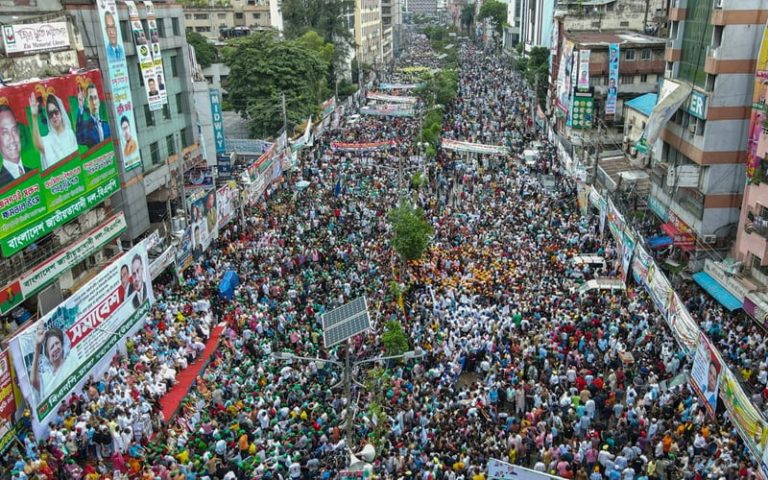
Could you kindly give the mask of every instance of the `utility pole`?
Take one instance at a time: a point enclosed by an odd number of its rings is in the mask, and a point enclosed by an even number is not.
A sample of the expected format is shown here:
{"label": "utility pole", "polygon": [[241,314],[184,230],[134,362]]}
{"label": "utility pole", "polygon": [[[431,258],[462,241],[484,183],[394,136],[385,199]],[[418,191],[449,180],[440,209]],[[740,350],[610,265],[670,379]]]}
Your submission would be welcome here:
{"label": "utility pole", "polygon": [[285,94],[283,93],[281,94],[282,106],[283,126],[283,130],[286,134],[287,136],[287,118],[286,101]]}
{"label": "utility pole", "polygon": [[649,6],[650,8],[650,0],[646,0],[645,3],[644,19],[643,24],[643,33],[646,33],[648,24]]}
{"label": "utility pole", "polygon": [[599,160],[601,152],[602,146],[601,135],[601,131],[603,124],[602,120],[598,119],[598,123],[597,140],[595,148],[595,158],[593,164],[593,185],[597,183],[599,164]]}
{"label": "utility pole", "polygon": [[180,204],[185,216],[187,215],[186,196],[184,181],[184,160],[180,146],[179,134],[177,132],[173,134],[176,151],[176,155],[178,167],[178,179],[179,185],[178,192],[180,195]]}
{"label": "utility pole", "polygon": [[347,339],[347,344],[344,371],[345,394],[347,405],[347,413],[345,421],[345,442],[347,449],[351,451],[352,433],[352,423],[354,412],[352,404],[351,379],[352,372],[351,371],[350,355],[351,345],[351,339]]}

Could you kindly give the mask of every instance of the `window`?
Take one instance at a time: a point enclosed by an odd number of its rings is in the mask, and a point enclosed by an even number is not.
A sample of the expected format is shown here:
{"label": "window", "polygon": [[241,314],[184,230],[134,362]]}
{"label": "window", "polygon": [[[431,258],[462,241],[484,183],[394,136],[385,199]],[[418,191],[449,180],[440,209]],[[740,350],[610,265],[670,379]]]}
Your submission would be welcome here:
{"label": "window", "polygon": [[192,144],[193,140],[190,135],[190,130],[187,128],[185,128],[180,131],[180,139],[182,143],[183,146],[188,146]]}
{"label": "window", "polygon": [[173,17],[171,18],[173,35],[176,36],[180,36],[180,25],[178,19],[179,18]]}
{"label": "window", "polygon": [[206,13],[195,13],[194,15],[194,19],[197,20],[207,20],[209,19],[209,15]]}
{"label": "window", "polygon": [[242,20],[244,18],[244,14],[240,12],[236,12],[238,13],[235,13],[235,19]]}
{"label": "window", "polygon": [[635,77],[634,75],[621,75],[620,78],[620,85],[630,85],[634,83]]}
{"label": "window", "polygon": [[260,19],[261,17],[261,13],[253,13],[252,16],[253,19]]}
{"label": "window", "polygon": [[218,19],[226,19],[226,13],[218,13],[217,15]]}
{"label": "window", "polygon": [[176,153],[174,137],[173,135],[169,135],[167,136],[166,137],[166,144],[168,155],[169,156],[173,155]]}
{"label": "window", "polygon": [[629,50],[625,50],[625,60],[630,60],[628,61],[635,60],[635,50],[627,49]]}
{"label": "window", "polygon": [[600,86],[604,84],[605,78],[604,76],[591,76],[590,79],[590,85],[593,86]]}
{"label": "window", "polygon": [[120,27],[122,36],[125,42],[132,38],[132,32],[128,27],[128,22],[125,20],[121,20],[120,23]]}
{"label": "window", "polygon": [[185,14],[185,18],[186,20],[190,20],[192,19],[192,15],[190,14]]}
{"label": "window", "polygon": [[648,81],[648,74],[641,74],[640,77],[640,83],[647,83]]}
{"label": "window", "polygon": [[183,98],[182,93],[176,93],[175,97],[176,103],[176,110],[178,114],[180,114],[184,113],[184,111]]}
{"label": "window", "polygon": [[[178,73],[177,56],[173,54],[170,58],[172,76],[174,77],[178,77]],[[200,31],[199,29],[196,31]]]}
{"label": "window", "polygon": [[650,60],[652,56],[651,51],[651,49],[647,48],[641,50],[641,60]]}
{"label": "window", "polygon": [[621,21],[620,23],[620,27],[629,27],[629,22],[627,21]]}
{"label": "window", "polygon": [[197,26],[199,27],[195,27],[195,31],[199,33],[211,32],[211,28],[208,26]]}
{"label": "window", "polygon": [[153,126],[155,125],[154,116],[153,112],[149,109],[149,107],[146,103],[144,106],[144,110],[146,125],[149,126]]}
{"label": "window", "polygon": [[161,163],[161,156],[160,154],[158,142],[153,142],[150,146],[150,152],[151,160],[153,165],[157,165]]}
{"label": "window", "polygon": [[717,75],[712,74],[708,74],[706,79],[705,90],[709,92],[713,91],[715,87],[715,83],[717,76]]}
{"label": "window", "polygon": [[689,0],[686,6],[686,18],[682,36],[681,55],[679,65],[678,78],[689,82],[699,87],[705,87],[707,73],[703,70],[706,59],[705,51],[708,45],[707,39],[713,38],[713,26],[710,21],[712,4],[712,0]]}
{"label": "window", "polygon": [[170,107],[169,103],[165,103],[167,104],[164,104],[162,109],[163,113],[163,116],[165,120],[171,119],[171,114]]}
{"label": "window", "polygon": [[166,38],[166,33],[164,19],[162,18],[157,18],[156,21],[158,32],[159,37],[162,38]]}
{"label": "window", "polygon": [[142,73],[140,64],[137,63],[136,66],[137,75],[138,83],[142,86],[144,86],[143,75]]}

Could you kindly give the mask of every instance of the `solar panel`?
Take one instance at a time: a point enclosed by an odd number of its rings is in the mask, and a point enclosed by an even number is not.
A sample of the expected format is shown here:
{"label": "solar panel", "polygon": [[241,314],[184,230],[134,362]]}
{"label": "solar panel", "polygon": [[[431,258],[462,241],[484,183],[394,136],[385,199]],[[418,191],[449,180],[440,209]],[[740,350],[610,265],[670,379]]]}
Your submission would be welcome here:
{"label": "solar panel", "polygon": [[324,344],[327,349],[345,340],[354,336],[371,327],[370,319],[367,308],[366,298],[363,296],[355,299],[329,312],[323,314],[321,318],[323,327]]}

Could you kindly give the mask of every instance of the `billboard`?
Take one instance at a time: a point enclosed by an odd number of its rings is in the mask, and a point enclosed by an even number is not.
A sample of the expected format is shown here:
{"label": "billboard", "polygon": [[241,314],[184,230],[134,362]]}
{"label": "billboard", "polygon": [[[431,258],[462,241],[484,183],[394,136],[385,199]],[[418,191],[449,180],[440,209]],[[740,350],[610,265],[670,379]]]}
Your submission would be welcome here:
{"label": "billboard", "polygon": [[609,64],[608,87],[605,103],[605,115],[615,115],[619,80],[619,66],[620,48],[619,44],[613,43],[609,45]]}
{"label": "billboard", "polygon": [[557,105],[564,113],[568,114],[569,110],[570,99],[572,92],[571,85],[571,70],[573,66],[573,55],[574,43],[571,41],[567,41],[564,47],[560,60],[557,82]]}
{"label": "billboard", "polygon": [[141,165],[132,98],[130,88],[129,77],[122,36],[119,26],[118,12],[115,0],[103,0],[96,3],[100,22],[103,43],[107,61],[107,80],[111,87],[112,106],[115,122],[118,126],[119,150],[119,155],[122,159],[124,171],[128,171]]}
{"label": "billboard", "polygon": [[236,181],[232,180],[223,185],[222,187],[217,190],[217,202],[218,228],[222,228],[228,223],[236,217],[238,213],[239,198],[239,192]]}
{"label": "billboard", "polygon": [[593,120],[594,98],[592,93],[588,91],[584,92],[575,91],[573,97],[571,107],[571,127],[574,129],[591,129],[593,125]]}
{"label": "billboard", "polygon": [[66,48],[70,46],[68,30],[66,22],[49,22],[47,23],[11,24],[7,25],[2,25],[2,37],[4,50],[7,55],[17,53],[21,53],[28,54],[33,52],[48,51],[62,48]]}
{"label": "billboard", "polygon": [[33,428],[38,439],[42,438],[61,401],[78,388],[92,375],[98,377],[109,365],[117,344],[140,328],[154,300],[149,271],[149,264],[145,244],[140,243],[106,267],[95,277],[56,308],[11,339],[9,345],[22,393],[30,406]]}
{"label": "billboard", "polygon": [[92,70],[76,75],[69,75],[38,81],[33,81],[0,88],[0,190],[0,215],[3,227],[0,231],[0,248],[3,256],[10,256],[52,231],[102,202],[119,189],[118,173],[99,71]]}
{"label": "billboard", "polygon": [[214,135],[214,141],[217,155],[224,154],[226,151],[225,139],[221,101],[220,89],[212,88],[209,90],[209,94],[211,110],[211,116]]}
{"label": "billboard", "polygon": [[156,17],[153,3],[148,0],[144,0],[143,3],[147,12],[147,22],[149,34],[149,42],[154,65],[154,72],[161,98],[161,104],[167,104],[167,91],[165,87],[162,57],[159,40],[159,32],[157,25]]}
{"label": "billboard", "polygon": [[15,373],[7,349],[0,353],[0,454],[3,454],[13,444],[13,438],[17,435],[20,424],[17,422],[23,413],[20,407],[22,406],[17,397],[18,391]]}
{"label": "billboard", "polygon": [[[763,129],[763,125],[768,117],[768,109],[766,105],[768,101],[768,27],[764,27],[763,34],[757,58],[750,120],[748,133],[747,152],[747,177],[752,182],[765,181],[765,172],[760,170],[760,165],[768,150],[768,133]],[[760,171],[760,176],[755,176]]]}
{"label": "billboard", "polygon": [[584,91],[588,90],[590,85],[589,72],[589,67],[591,50],[585,49],[581,49],[579,52],[579,64],[577,80],[577,87],[580,91]]}
{"label": "billboard", "polygon": [[693,386],[705,403],[706,410],[711,418],[715,418],[722,365],[718,356],[710,344],[706,336],[701,332],[698,346],[695,352],[691,372],[691,379]]}
{"label": "billboard", "polygon": [[120,212],[111,217],[104,223],[82,235],[79,240],[40,263],[30,270],[22,274],[11,283],[5,286],[2,290],[6,295],[0,296],[0,313],[6,313],[23,301],[38,292],[58,278],[61,274],[75,266],[119,236],[127,227],[124,214]]}
{"label": "billboard", "polygon": [[213,240],[218,236],[217,199],[217,193],[214,188],[201,195],[199,195],[197,199],[189,203],[192,234],[191,240],[192,244],[192,253],[195,259],[199,258],[205,250],[207,250]]}
{"label": "billboard", "polygon": [[[148,101],[149,109],[153,111],[161,109],[164,102],[160,91],[165,92],[164,78],[157,78],[155,71],[155,64],[150,44],[140,19],[137,7],[133,0],[126,0],[125,3],[128,8],[130,23],[140,70],[142,76],[144,87]],[[158,50],[157,54],[160,55],[158,42]]]}

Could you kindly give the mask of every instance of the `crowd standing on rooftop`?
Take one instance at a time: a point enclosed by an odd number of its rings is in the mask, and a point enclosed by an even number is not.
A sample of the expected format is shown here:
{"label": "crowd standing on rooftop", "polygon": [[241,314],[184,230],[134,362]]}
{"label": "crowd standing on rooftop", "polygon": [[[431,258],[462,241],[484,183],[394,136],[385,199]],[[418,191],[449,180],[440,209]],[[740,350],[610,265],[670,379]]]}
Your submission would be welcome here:
{"label": "crowd standing on rooftop", "polygon": [[[553,149],[537,137],[529,121],[529,98],[523,78],[503,59],[464,41],[459,48],[459,95],[446,109],[443,138],[511,147],[514,152],[536,140],[543,144],[537,165],[525,165],[515,153],[504,159],[439,150],[434,161],[426,162],[418,142],[419,118],[365,117],[341,125],[303,152],[296,177],[310,183],[304,191],[287,184],[222,232],[215,246],[173,288],[155,282],[158,301],[143,331],[127,343],[127,354],[116,356],[104,378],[95,378],[61,405],[47,439],[26,438],[20,453],[8,463],[13,480],[75,476],[92,479],[331,479],[347,465],[348,447],[357,452],[368,441],[377,443],[373,471],[380,479],[482,479],[490,457],[566,478],[597,480],[757,478],[756,468],[731,424],[722,415],[710,419],[701,400],[686,383],[666,387],[689,363],[644,291],[577,293],[577,279],[616,275],[617,251],[608,234],[601,235],[596,215],[582,217],[576,204],[575,187],[560,171]],[[343,373],[331,362],[283,362],[270,354],[281,351],[335,361],[360,360],[384,354],[379,330],[358,335],[346,346],[324,349],[319,315],[365,294],[378,327],[391,318],[403,324],[412,348],[426,352],[420,359],[391,363],[381,390],[384,401],[378,415],[367,408],[379,393],[354,386],[352,406],[346,403],[342,389],[332,389]],[[747,370],[760,398],[767,382],[763,333],[751,325],[735,325],[704,296],[691,291],[685,297],[704,327],[734,363]],[[387,240],[391,233],[387,213],[404,194],[419,204],[435,231],[425,257],[409,265],[401,280],[410,284],[404,303],[397,302],[388,285],[399,265]],[[216,323],[224,328],[219,347],[171,422],[165,425],[157,402],[176,381],[176,374],[197,362]],[[425,38],[416,38],[399,66],[440,65]],[[222,272],[233,269],[241,276],[235,302],[218,299],[215,287]],[[347,153],[331,148],[331,141],[364,143],[393,140],[392,149]],[[409,188],[397,173],[402,158],[410,168],[428,171],[429,182],[421,188]],[[605,268],[576,267],[568,261],[579,252],[596,252],[608,259]],[[347,445],[343,423],[352,414],[353,444]],[[544,174],[554,174],[557,186],[545,189],[540,180]],[[391,69],[385,81],[405,83],[408,79]]]}

